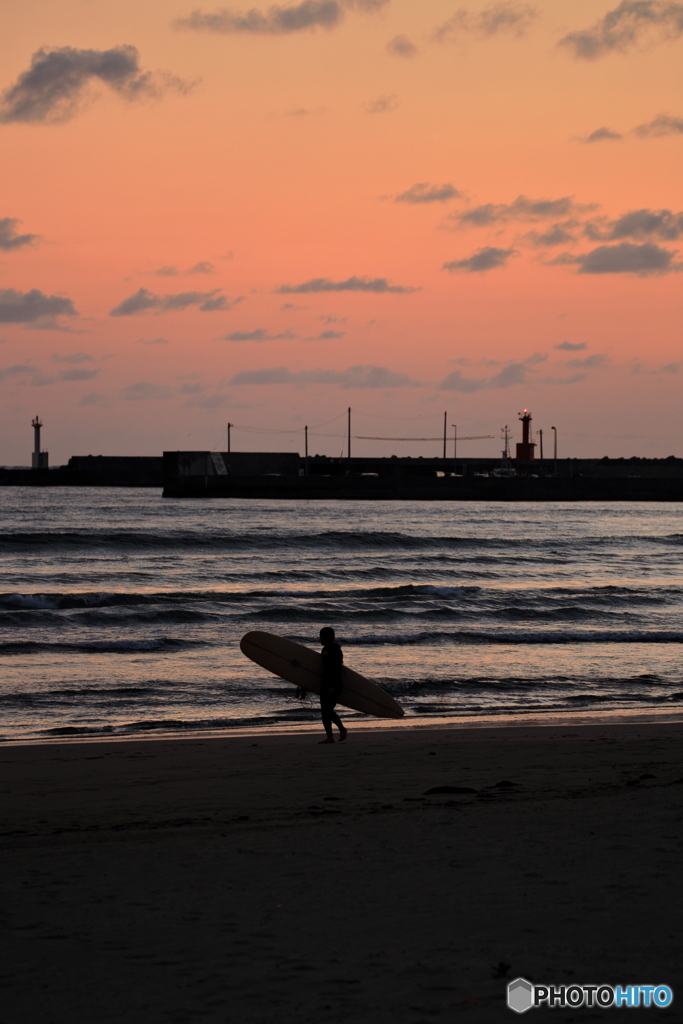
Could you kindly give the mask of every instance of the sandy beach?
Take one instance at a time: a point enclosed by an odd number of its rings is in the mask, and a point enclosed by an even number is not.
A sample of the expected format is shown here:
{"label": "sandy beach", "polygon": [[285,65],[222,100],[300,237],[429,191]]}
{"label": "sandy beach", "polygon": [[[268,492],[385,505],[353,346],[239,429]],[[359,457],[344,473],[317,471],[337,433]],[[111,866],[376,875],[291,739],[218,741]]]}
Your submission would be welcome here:
{"label": "sandy beach", "polygon": [[[204,738],[10,745],[0,749],[2,958],[0,973],[3,1024],[94,1022],[380,1022],[406,1024],[462,1019],[496,1022],[516,1017],[505,1005],[506,981],[521,975],[538,984],[669,984],[675,991],[673,1007],[648,1011],[658,1020],[680,1020],[682,945],[680,932],[683,769],[683,724],[594,725],[498,728],[408,728],[354,732],[345,745],[317,746],[317,733],[238,735]],[[535,1010],[531,1019],[608,1021],[618,1010]]]}

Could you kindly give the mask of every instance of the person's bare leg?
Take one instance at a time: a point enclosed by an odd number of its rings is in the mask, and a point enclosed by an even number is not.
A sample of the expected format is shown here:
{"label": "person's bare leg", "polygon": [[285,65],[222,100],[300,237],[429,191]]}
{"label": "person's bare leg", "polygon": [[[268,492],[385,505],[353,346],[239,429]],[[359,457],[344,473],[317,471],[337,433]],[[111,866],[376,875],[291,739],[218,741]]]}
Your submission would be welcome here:
{"label": "person's bare leg", "polygon": [[321,698],[321,709],[322,721],[326,734],[326,739],[319,741],[319,744],[327,744],[335,742],[333,734],[332,723],[335,719],[338,723],[338,718],[334,712],[334,703],[330,707],[329,702]]}
{"label": "person's bare leg", "polygon": [[[341,720],[336,712],[332,712],[331,721],[338,727],[340,734],[339,743],[345,740],[348,734],[348,730],[344,726]],[[331,729],[329,734],[330,736]]]}

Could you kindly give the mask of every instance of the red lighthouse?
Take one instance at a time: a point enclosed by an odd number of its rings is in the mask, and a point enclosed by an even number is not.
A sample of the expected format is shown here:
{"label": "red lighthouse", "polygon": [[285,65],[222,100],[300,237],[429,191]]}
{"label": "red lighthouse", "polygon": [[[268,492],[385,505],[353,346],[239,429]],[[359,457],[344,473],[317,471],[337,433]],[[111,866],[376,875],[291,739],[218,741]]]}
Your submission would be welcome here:
{"label": "red lighthouse", "polygon": [[532,417],[526,408],[519,416],[523,426],[523,435],[522,442],[516,444],[516,461],[521,462],[530,462],[534,460],[535,443],[530,441],[530,425]]}

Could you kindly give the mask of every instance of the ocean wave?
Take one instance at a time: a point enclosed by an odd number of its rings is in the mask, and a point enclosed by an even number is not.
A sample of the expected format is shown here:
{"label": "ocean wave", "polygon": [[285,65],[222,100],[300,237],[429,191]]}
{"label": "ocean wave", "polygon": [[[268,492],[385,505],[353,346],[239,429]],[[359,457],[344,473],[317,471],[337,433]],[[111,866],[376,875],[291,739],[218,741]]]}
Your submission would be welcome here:
{"label": "ocean wave", "polygon": [[[610,676],[588,680],[582,677],[571,677],[563,675],[549,676],[504,676],[498,677],[484,676],[476,677],[470,676],[443,678],[437,677],[427,677],[420,679],[406,679],[383,677],[378,681],[390,693],[399,699],[414,697],[431,694],[449,697],[460,694],[467,695],[503,695],[523,692],[549,694],[569,694],[576,688],[583,689],[587,686],[598,686],[606,691],[625,690],[623,696],[631,698],[633,691],[646,687],[666,691],[673,686],[680,686],[680,681],[666,680],[655,674],[632,677]],[[668,693],[672,697],[681,695],[677,693]]]}
{"label": "ocean wave", "polygon": [[269,606],[234,615],[233,619],[238,621],[282,624],[302,622],[321,623],[353,622],[364,623],[439,621],[460,621],[481,622],[501,620],[508,622],[586,622],[597,619],[601,622],[636,623],[643,617],[627,611],[611,611],[601,610],[598,617],[593,609],[577,606],[549,608],[510,607],[469,609],[442,605],[435,605],[423,608],[365,606],[355,607],[320,603],[309,607],[295,605]]}
{"label": "ocean wave", "polygon": [[327,551],[380,550],[421,550],[454,548],[471,549],[489,549],[503,554],[522,551],[545,550],[571,552],[579,543],[583,550],[658,545],[680,546],[683,542],[683,534],[676,533],[665,535],[634,534],[580,537],[483,537],[470,535],[423,536],[395,531],[349,530],[322,531],[314,534],[299,532],[219,533],[214,530],[157,530],[153,531],[129,530],[92,530],[21,531],[0,533],[0,551],[65,548],[70,549],[131,548],[139,552],[143,549],[202,549],[218,551],[257,550],[261,555],[270,550],[295,549],[323,549]]}
{"label": "ocean wave", "polygon": [[[111,735],[136,735],[158,732],[177,732],[221,730],[252,726],[277,725],[289,720],[294,722],[309,721],[319,721],[319,713],[304,711],[302,715],[265,713],[228,718],[224,716],[200,719],[164,718],[109,725],[75,726],[71,725],[40,729],[37,734],[47,738]],[[359,717],[359,713],[345,709],[345,718]]]}
{"label": "ocean wave", "polygon": [[300,588],[262,587],[248,589],[218,590],[174,590],[152,591],[37,592],[33,593],[13,592],[0,593],[0,612],[65,611],[166,605],[246,605],[263,601],[323,600],[336,603],[353,600],[392,604],[441,598],[448,598],[479,606],[504,602],[510,607],[548,605],[561,601],[572,601],[577,607],[582,602],[598,606],[646,604],[664,604],[683,595],[683,586],[653,585],[641,588],[620,586],[519,588],[458,584],[403,583],[391,586],[348,586]]}
{"label": "ocean wave", "polygon": [[[155,603],[168,597],[172,599],[174,595],[156,594],[94,592],[72,593],[47,592],[43,593],[0,593],[0,610],[62,610],[82,608],[114,607],[121,605],[134,605]],[[187,599],[190,595],[182,595]]]}
{"label": "ocean wave", "polygon": [[6,642],[0,643],[0,656],[47,653],[52,654],[86,654],[109,653],[119,654],[134,653],[171,653],[185,649],[206,646],[204,641],[160,637],[141,640],[130,639],[76,642],[42,641]]}
{"label": "ocean wave", "polygon": [[614,644],[654,644],[683,643],[683,631],[646,631],[640,630],[624,631],[588,630],[571,632],[538,630],[534,632],[510,631],[461,630],[452,632],[426,631],[414,634],[368,634],[356,637],[345,637],[340,641],[345,646],[396,646],[432,644],[505,645],[542,645],[607,643]]}

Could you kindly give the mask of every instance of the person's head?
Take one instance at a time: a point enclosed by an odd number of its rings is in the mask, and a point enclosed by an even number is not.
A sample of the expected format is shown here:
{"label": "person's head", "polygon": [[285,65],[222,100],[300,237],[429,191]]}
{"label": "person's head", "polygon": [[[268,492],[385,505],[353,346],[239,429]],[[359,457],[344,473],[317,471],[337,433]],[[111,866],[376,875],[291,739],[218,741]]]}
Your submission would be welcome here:
{"label": "person's head", "polygon": [[335,630],[331,627],[327,626],[322,628],[319,633],[321,644],[326,645],[332,643],[335,639]]}

